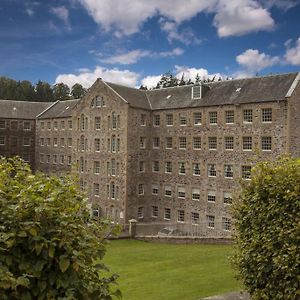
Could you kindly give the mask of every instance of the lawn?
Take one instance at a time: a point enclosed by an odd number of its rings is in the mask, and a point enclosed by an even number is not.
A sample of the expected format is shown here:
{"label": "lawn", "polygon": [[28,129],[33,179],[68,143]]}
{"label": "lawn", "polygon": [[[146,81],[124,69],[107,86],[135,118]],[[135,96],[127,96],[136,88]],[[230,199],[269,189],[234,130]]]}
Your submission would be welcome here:
{"label": "lawn", "polygon": [[107,254],[104,260],[105,264],[114,272],[118,273],[120,277],[118,281],[124,300],[193,300],[208,296],[219,294],[240,289],[239,283],[235,280],[233,271],[230,265],[228,258],[232,253],[233,247],[229,245],[186,245],[164,244],[146,242],[130,240],[116,240],[110,242],[107,248]]}

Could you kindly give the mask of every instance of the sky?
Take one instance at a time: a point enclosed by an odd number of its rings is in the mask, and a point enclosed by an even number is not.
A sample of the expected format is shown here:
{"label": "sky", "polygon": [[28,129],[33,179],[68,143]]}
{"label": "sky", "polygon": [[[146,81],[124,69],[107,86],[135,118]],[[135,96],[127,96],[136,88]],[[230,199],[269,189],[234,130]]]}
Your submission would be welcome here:
{"label": "sky", "polygon": [[71,86],[77,82],[88,88],[99,77],[104,80],[138,88],[142,84],[151,87],[155,85],[163,73],[170,71],[179,78],[184,74],[185,79],[194,78],[198,72],[201,78],[217,76],[233,78],[241,78],[262,75],[300,71],[300,0],[47,0],[0,0],[0,75],[19,80],[30,80],[33,84],[40,80],[53,84],[63,82]]}

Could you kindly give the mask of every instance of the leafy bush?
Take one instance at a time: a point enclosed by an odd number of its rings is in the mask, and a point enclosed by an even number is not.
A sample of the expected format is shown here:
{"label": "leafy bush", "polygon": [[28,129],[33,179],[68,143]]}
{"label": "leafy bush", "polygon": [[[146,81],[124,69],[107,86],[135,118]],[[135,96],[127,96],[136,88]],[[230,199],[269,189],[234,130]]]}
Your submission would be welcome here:
{"label": "leafy bush", "polygon": [[238,251],[234,260],[241,278],[252,299],[275,300],[293,300],[300,299],[300,160],[284,157],[274,162],[268,162],[260,163],[253,169],[251,182],[245,183],[242,190],[233,207],[233,215],[235,219],[236,239]]}
{"label": "leafy bush", "polygon": [[111,286],[116,282],[117,275],[109,275],[105,266],[99,262],[105,254],[105,244],[104,237],[108,225],[90,219],[90,213],[83,195],[79,191],[71,178],[48,177],[42,174],[32,175],[29,166],[19,159],[8,159],[0,158],[0,299],[101,299],[112,299],[113,295],[120,296],[120,292]]}

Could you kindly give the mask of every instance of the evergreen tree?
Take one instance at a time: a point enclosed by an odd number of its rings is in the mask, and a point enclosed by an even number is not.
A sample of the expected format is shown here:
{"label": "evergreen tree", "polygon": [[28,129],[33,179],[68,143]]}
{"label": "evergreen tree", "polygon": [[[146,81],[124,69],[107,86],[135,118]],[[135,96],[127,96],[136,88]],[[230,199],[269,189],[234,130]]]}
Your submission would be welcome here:
{"label": "evergreen tree", "polygon": [[16,100],[27,101],[34,101],[35,97],[35,91],[34,87],[30,81],[25,80],[20,82],[18,82],[17,85],[17,91]]}
{"label": "evergreen tree", "polygon": [[41,102],[54,101],[53,92],[53,91],[49,83],[39,80],[37,84],[36,83],[35,92],[36,92],[35,95],[36,100]]}
{"label": "evergreen tree", "polygon": [[0,97],[1,99],[12,100],[16,100],[17,98],[17,92],[18,86],[17,81],[14,80],[6,77],[0,77]]}
{"label": "evergreen tree", "polygon": [[61,83],[57,83],[59,84],[55,84],[53,88],[53,92],[54,100],[58,100],[63,101],[61,100],[66,100],[70,99],[70,89],[67,84]]}
{"label": "evergreen tree", "polygon": [[186,85],[186,82],[184,78],[184,72],[181,77],[181,79],[179,83],[179,86],[182,86]]}
{"label": "evergreen tree", "polygon": [[86,89],[84,88],[83,87],[81,84],[77,83],[73,85],[71,90],[71,94],[72,98],[77,99],[81,98],[86,93]]}
{"label": "evergreen tree", "polygon": [[198,73],[197,72],[195,79],[195,84],[198,85],[200,84],[201,80],[201,79]]}
{"label": "evergreen tree", "polygon": [[144,90],[148,90],[147,86],[141,85],[139,89]]}

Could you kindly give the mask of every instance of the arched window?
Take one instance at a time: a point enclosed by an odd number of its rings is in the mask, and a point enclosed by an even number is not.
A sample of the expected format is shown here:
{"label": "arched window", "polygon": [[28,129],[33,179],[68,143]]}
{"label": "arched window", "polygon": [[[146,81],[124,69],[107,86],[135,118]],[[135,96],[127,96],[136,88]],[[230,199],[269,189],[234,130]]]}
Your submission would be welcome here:
{"label": "arched window", "polygon": [[115,113],[116,112],[112,112],[112,128],[115,129],[117,128],[117,117]]}
{"label": "arched window", "polygon": [[115,183],[113,182],[111,182],[110,187],[110,193],[111,199],[114,199],[112,200],[116,199],[116,194]]}
{"label": "arched window", "polygon": [[116,137],[114,134],[111,138],[111,152],[115,153],[117,148],[116,141]]}
{"label": "arched window", "polygon": [[86,116],[85,121],[85,128],[88,129],[88,118]]}
{"label": "arched window", "polygon": [[117,128],[120,129],[120,115],[118,115],[117,118]]}
{"label": "arched window", "polygon": [[80,151],[84,151],[85,149],[85,144],[84,137],[83,134],[80,138]]}
{"label": "arched window", "polygon": [[115,159],[112,159],[111,162],[111,176],[115,176],[116,174],[116,163]]}
{"label": "arched window", "polygon": [[85,128],[85,119],[83,113],[80,118],[80,130],[84,130]]}
{"label": "arched window", "polygon": [[85,139],[84,146],[84,150],[87,151],[88,151],[88,141],[89,140]]}
{"label": "arched window", "polygon": [[82,174],[84,171],[84,161],[83,157],[80,157],[79,166],[79,170]]}

